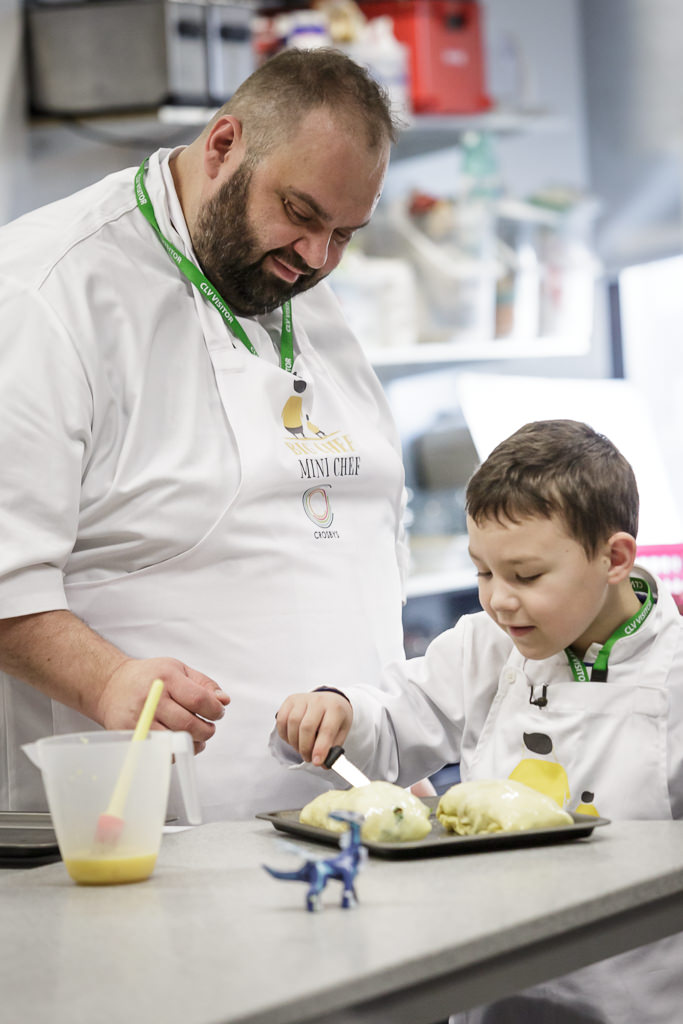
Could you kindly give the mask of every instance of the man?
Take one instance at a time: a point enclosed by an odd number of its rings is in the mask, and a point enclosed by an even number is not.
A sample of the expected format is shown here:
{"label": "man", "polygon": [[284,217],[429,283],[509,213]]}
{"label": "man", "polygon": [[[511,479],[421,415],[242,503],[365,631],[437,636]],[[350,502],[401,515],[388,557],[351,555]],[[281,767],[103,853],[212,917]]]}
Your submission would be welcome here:
{"label": "man", "polygon": [[[323,279],[338,263],[353,233],[369,221],[380,194],[395,130],[384,96],[365,71],[335,51],[290,52],[275,57],[249,78],[188,148],[154,153],[142,168],[117,173],[70,197],[28,215],[0,230],[1,345],[0,430],[2,535],[0,539],[0,710],[0,807],[25,810],[45,807],[40,778],[21,751],[21,743],[54,732],[133,726],[154,677],[166,684],[153,726],[190,732],[200,756],[196,762],[205,819],[242,816],[309,800],[322,786],[274,764],[266,747],[275,709],[292,688],[375,678],[382,663],[401,655],[402,472],[399,445],[381,388]],[[301,398],[301,431],[287,429],[292,395]]]}

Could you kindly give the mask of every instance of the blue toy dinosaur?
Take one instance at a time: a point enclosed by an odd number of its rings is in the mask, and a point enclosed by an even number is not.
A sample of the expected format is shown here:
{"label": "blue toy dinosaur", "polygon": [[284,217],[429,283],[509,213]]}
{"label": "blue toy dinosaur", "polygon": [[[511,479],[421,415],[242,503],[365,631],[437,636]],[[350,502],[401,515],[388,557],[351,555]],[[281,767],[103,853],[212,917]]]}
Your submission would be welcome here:
{"label": "blue toy dinosaur", "polygon": [[321,909],[321,894],[330,878],[341,881],[343,885],[341,908],[349,909],[358,903],[354,885],[355,876],[367,859],[367,850],[361,843],[360,834],[363,816],[353,811],[331,811],[328,817],[348,822],[350,828],[340,836],[340,844],[341,852],[330,858],[309,858],[306,851],[294,844],[287,844],[289,849],[306,857],[304,864],[298,869],[291,871],[280,871],[263,864],[264,869],[275,878],[308,882],[309,887],[306,899],[307,911],[316,911]]}

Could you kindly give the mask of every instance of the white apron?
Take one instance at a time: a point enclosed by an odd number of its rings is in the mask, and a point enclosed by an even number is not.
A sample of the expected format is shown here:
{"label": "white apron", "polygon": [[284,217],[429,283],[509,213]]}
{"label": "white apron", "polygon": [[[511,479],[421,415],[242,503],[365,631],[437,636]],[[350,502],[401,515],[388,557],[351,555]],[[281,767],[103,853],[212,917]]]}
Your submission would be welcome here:
{"label": "white apron", "polygon": [[[463,780],[511,776],[548,793],[568,810],[622,819],[672,819],[668,790],[666,744],[668,697],[665,680],[671,668],[677,637],[675,629],[662,631],[648,660],[648,685],[638,686],[600,683],[542,679],[540,663],[526,662],[515,649],[500,675],[498,690],[470,763],[461,765]],[[585,968],[495,1004],[451,1017],[452,1024],[594,1024],[671,1024],[680,1017],[683,994],[680,966],[683,961],[683,936],[677,935]],[[546,706],[529,703],[543,697],[542,684],[546,685]]]}
{"label": "white apron", "polygon": [[[321,685],[341,686],[378,677],[383,664],[402,655],[401,592],[396,546],[403,473],[399,454],[354,405],[354,394],[343,392],[294,320],[298,349],[293,370],[308,386],[295,395],[294,376],[235,345],[221,321],[210,321],[204,308],[201,316],[229,431],[233,432],[240,459],[240,484],[219,520],[195,547],[165,561],[105,582],[65,583],[70,609],[95,630],[133,657],[172,656],[211,676],[232,699],[205,751],[195,759],[204,820],[252,816],[256,811],[299,806],[333,783],[288,771],[274,760],[266,747],[276,711],[287,694]],[[15,681],[14,693],[25,709],[33,702],[30,733],[39,735],[94,727],[86,718]],[[15,784],[23,810],[44,805],[39,778],[24,777],[31,769],[18,746],[29,737],[9,732]]]}

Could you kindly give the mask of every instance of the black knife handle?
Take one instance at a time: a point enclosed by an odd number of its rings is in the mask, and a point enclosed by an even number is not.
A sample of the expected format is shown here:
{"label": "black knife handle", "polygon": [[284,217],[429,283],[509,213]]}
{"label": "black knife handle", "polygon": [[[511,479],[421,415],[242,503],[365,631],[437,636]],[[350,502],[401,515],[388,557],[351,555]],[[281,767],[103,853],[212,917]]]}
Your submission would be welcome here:
{"label": "black knife handle", "polygon": [[328,768],[332,768],[335,762],[344,752],[344,747],[336,745],[331,747],[323,763],[324,766]]}

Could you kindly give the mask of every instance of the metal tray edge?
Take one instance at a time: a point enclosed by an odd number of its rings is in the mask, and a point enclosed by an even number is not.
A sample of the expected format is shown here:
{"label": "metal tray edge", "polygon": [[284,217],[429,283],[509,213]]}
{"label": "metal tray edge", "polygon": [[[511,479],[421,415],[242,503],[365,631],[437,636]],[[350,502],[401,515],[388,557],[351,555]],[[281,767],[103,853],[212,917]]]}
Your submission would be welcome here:
{"label": "metal tray edge", "polygon": [[[465,836],[441,832],[420,840],[401,843],[392,843],[369,841],[363,842],[371,855],[392,859],[447,855],[461,853],[568,842],[590,836],[595,828],[609,824],[611,819],[573,813],[574,824],[568,826],[481,835]],[[305,839],[334,846],[338,846],[338,834],[313,826],[303,824],[296,820],[283,816],[298,814],[300,809],[257,813],[256,818],[271,822],[276,830]]]}

